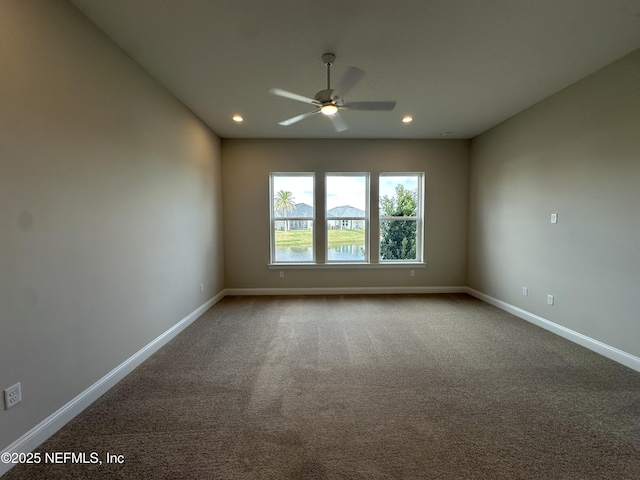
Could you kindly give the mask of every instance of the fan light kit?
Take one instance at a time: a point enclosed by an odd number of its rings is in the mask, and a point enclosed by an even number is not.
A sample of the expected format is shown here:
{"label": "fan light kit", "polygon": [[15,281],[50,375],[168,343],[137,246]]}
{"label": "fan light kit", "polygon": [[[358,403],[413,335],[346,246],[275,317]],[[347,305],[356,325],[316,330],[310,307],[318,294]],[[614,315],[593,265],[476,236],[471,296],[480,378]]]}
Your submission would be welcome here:
{"label": "fan light kit", "polygon": [[390,111],[394,109],[396,101],[382,101],[344,102],[344,97],[364,76],[365,72],[355,67],[349,67],[335,89],[331,89],[330,77],[331,67],[335,60],[335,55],[331,53],[325,53],[321,58],[327,68],[327,88],[316,93],[313,99],[278,88],[272,88],[268,91],[274,95],[310,104],[317,108],[314,110],[280,122],[279,125],[289,126],[317,114],[321,113],[330,119],[336,131],[343,131],[348,128],[341,116],[339,110],[358,110],[381,111]]}
{"label": "fan light kit", "polygon": [[338,111],[338,107],[336,105],[332,104],[324,104],[320,109],[321,113],[328,116],[334,115]]}

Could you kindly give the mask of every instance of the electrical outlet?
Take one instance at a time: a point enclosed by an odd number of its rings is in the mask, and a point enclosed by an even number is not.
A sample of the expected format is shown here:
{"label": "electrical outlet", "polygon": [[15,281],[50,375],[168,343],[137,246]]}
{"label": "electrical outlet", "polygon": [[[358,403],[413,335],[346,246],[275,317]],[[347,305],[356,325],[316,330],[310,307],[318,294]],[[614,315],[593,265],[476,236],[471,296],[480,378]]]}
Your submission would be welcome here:
{"label": "electrical outlet", "polygon": [[528,287],[522,287],[522,295],[524,296],[528,296]]}
{"label": "electrical outlet", "polygon": [[415,277],[415,270],[410,270],[410,275],[411,277]]}
{"label": "electrical outlet", "polygon": [[547,295],[547,304],[552,306],[553,304],[554,306],[554,296],[552,295]]}
{"label": "electrical outlet", "polygon": [[280,271],[279,273],[279,277],[282,278],[284,277],[284,271]]}
{"label": "electrical outlet", "polygon": [[204,284],[201,283],[200,286],[200,292],[204,292]]}
{"label": "electrical outlet", "polygon": [[5,409],[9,409],[18,403],[22,400],[21,391],[21,385],[22,384],[18,383],[8,388],[3,391],[4,395]]}
{"label": "electrical outlet", "polygon": [[550,220],[551,224],[557,224],[558,222],[558,215],[557,213],[553,213],[551,214],[551,218]]}

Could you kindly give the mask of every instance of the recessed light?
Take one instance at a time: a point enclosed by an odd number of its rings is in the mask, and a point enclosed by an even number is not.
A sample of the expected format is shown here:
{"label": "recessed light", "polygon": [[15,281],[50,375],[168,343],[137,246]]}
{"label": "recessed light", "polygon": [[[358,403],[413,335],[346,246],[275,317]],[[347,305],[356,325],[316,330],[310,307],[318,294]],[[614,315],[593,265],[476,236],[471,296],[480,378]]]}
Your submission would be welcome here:
{"label": "recessed light", "polygon": [[407,115],[402,118],[402,122],[405,123],[409,123],[413,121],[413,119],[412,117]]}
{"label": "recessed light", "polygon": [[234,115],[232,118],[233,121],[238,123],[243,122],[244,119],[243,118],[241,115]]}

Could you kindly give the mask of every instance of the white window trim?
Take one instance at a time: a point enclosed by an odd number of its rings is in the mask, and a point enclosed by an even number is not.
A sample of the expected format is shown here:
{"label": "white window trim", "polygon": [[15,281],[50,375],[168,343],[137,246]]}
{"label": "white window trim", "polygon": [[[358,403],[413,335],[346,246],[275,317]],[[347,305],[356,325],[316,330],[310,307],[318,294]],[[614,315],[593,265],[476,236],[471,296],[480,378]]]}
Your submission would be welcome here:
{"label": "white window trim", "polygon": [[408,269],[417,269],[426,268],[429,262],[417,262],[371,263],[357,263],[335,262],[322,264],[316,263],[283,263],[271,263],[267,264],[268,269],[273,270],[304,269],[314,270],[315,269]]}
{"label": "white window trim", "polygon": [[[426,268],[428,263],[425,259],[424,248],[424,232],[425,172],[384,172],[376,173],[377,178],[372,181],[372,172],[325,172],[323,189],[325,193],[324,206],[324,225],[320,226],[317,220],[317,203],[316,172],[271,172],[269,179],[270,200],[269,205],[270,231],[270,262],[266,265],[270,269],[387,269],[414,269]],[[372,223],[371,218],[371,181],[377,182],[378,192],[379,197],[379,182],[381,176],[401,176],[405,175],[419,175],[418,187],[419,191],[418,217],[379,217],[379,198],[376,199],[374,216],[378,215],[376,219],[378,234],[375,240],[379,242],[380,221],[385,219],[412,220],[417,222],[416,254],[418,258],[414,260],[383,260],[379,258],[375,259],[371,257],[371,227]],[[367,260],[357,261],[327,261],[328,251],[328,234],[326,208],[326,178],[329,175],[345,176],[350,175],[367,175],[367,190],[365,228],[365,238],[367,254]],[[314,201],[313,206],[314,212],[313,217],[287,217],[287,220],[304,220],[313,222],[312,249],[312,260],[302,262],[298,261],[275,261],[275,218],[273,214],[273,205],[274,197],[273,176],[309,176],[313,178]],[[317,263],[317,255],[316,233],[318,228],[324,228],[325,244],[325,263]],[[363,217],[331,217],[341,219],[361,220]],[[284,220],[278,216],[277,221]],[[380,256],[378,244],[378,258]]]}

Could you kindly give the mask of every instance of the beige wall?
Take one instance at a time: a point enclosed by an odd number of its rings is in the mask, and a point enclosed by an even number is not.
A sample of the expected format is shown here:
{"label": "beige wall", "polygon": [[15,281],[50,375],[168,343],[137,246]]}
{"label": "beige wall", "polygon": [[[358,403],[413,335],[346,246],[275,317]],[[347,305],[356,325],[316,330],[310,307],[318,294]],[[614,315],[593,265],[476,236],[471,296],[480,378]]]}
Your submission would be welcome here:
{"label": "beige wall", "polygon": [[[640,49],[472,140],[471,166],[468,283],[470,287],[636,356],[640,356],[640,125]],[[555,295],[555,306],[546,306],[546,294]],[[559,213],[558,225],[549,224],[552,211]],[[529,297],[521,296],[522,286],[529,286]]]}
{"label": "beige wall", "polygon": [[[466,254],[468,191],[468,141],[376,140],[330,140],[326,139],[290,140],[257,140],[223,139],[222,144],[224,199],[225,273],[226,288],[284,288],[465,286],[466,282]],[[322,269],[286,270],[284,279],[278,276],[278,270],[269,270],[269,172],[285,172],[303,171],[316,173],[318,179],[326,172],[357,171],[369,172],[374,176],[381,172],[392,171],[425,171],[425,257],[428,262],[427,269],[416,269],[416,277],[410,277],[407,269]]]}
{"label": "beige wall", "polygon": [[0,449],[5,447],[223,289],[220,140],[67,2],[2,0],[0,14],[0,388],[22,383],[23,402],[9,410],[0,409]]}

